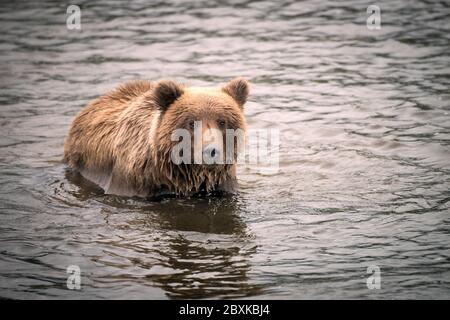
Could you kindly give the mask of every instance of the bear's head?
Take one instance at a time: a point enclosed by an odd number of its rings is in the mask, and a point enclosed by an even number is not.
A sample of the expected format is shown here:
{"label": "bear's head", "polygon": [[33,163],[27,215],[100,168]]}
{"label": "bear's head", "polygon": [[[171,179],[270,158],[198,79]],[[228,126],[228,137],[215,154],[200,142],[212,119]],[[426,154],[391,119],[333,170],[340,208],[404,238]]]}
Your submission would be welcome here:
{"label": "bear's head", "polygon": [[[208,176],[213,177],[216,172],[218,177],[229,169],[236,162],[238,149],[243,144],[246,127],[246,122],[243,111],[249,92],[249,84],[244,78],[236,78],[225,85],[217,88],[205,88],[187,87],[170,80],[163,80],[157,83],[153,92],[153,103],[159,110],[160,114],[153,141],[161,167],[168,165],[167,172],[173,179],[175,174],[184,175],[185,180],[194,179],[199,181],[194,183],[194,189]],[[217,183],[214,179],[210,178],[212,184]]]}

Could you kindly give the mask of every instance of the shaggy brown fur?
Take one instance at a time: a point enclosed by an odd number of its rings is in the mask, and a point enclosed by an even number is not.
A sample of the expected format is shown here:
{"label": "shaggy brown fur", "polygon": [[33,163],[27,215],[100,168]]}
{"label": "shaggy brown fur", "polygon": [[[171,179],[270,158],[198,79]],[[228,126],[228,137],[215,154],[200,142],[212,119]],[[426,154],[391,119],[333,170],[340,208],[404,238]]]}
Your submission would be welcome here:
{"label": "shaggy brown fur", "polygon": [[202,121],[204,128],[227,129],[246,129],[246,123],[243,113],[243,106],[248,95],[248,84],[246,80],[237,77],[222,88],[189,88],[169,80],[163,80],[156,83],[145,81],[138,81],[127,83],[96,99],[82,109],[73,122],[64,147],[64,160],[73,168],[77,170],[86,178],[100,185],[107,193],[128,196],[151,196],[164,189],[179,195],[190,195],[204,188],[208,191],[219,189],[232,190],[236,182],[236,164],[219,164],[215,165],[185,164],[176,165],[171,162],[170,154],[173,146],[178,143],[170,140],[174,129],[181,128],[190,129],[192,121]]}

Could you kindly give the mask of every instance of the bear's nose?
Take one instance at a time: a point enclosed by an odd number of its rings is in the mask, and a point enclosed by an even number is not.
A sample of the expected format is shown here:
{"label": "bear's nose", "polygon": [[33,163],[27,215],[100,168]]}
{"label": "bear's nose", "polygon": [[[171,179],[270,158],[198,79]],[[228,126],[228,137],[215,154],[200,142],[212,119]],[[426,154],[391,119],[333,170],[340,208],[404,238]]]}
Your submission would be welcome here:
{"label": "bear's nose", "polygon": [[204,161],[208,164],[216,163],[220,156],[220,149],[213,145],[211,145],[206,147],[203,150],[203,155]]}

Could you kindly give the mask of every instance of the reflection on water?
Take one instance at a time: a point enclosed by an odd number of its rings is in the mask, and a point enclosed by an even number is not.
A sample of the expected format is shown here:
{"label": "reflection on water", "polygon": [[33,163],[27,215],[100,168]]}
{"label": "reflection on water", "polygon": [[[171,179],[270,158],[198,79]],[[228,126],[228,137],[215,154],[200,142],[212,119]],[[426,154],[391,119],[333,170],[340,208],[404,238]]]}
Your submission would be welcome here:
{"label": "reflection on water", "polygon": [[[154,232],[152,239],[158,245],[147,243],[148,239],[130,244],[126,239],[110,242],[115,248],[106,252],[107,257],[93,257],[97,267],[115,267],[129,265],[143,272],[142,279],[163,290],[168,297],[175,298],[244,297],[259,294],[263,286],[251,283],[247,275],[250,269],[249,256],[256,252],[256,246],[247,230],[245,223],[238,213],[239,200],[234,196],[208,197],[201,197],[190,199],[163,199],[158,202],[105,195],[100,189],[76,173],[66,169],[66,178],[71,184],[72,190],[63,190],[64,186],[55,186],[58,194],[70,194],[82,203],[91,200],[98,201],[106,206],[135,212],[135,217],[126,222],[126,229],[140,230],[144,233]],[[97,281],[113,282],[114,277],[108,274],[100,277]],[[104,220],[109,224],[114,213],[108,210]],[[122,250],[132,249],[138,254],[131,256]],[[123,274],[118,279],[123,280]],[[58,201],[65,201],[59,197]]]}
{"label": "reflection on water", "polygon": [[[450,111],[449,4],[398,1],[381,2],[382,30],[374,31],[366,29],[366,7],[373,3],[312,1],[214,3],[206,1],[149,4],[146,0],[123,4],[116,1],[82,2],[82,31],[66,30],[66,4],[58,1],[18,2],[1,5],[0,78],[0,298],[365,298],[450,298]],[[215,85],[240,75],[248,78],[254,86],[245,111],[250,128],[276,128],[280,130],[280,173],[266,176],[251,168],[239,168],[239,192],[232,196],[220,196],[149,200],[109,196],[61,164],[64,137],[75,114],[88,101],[125,80],[171,78],[190,85],[203,86]],[[79,292],[66,289],[67,266],[78,265],[82,273],[82,288]],[[382,289],[367,290],[367,266],[380,266]]]}

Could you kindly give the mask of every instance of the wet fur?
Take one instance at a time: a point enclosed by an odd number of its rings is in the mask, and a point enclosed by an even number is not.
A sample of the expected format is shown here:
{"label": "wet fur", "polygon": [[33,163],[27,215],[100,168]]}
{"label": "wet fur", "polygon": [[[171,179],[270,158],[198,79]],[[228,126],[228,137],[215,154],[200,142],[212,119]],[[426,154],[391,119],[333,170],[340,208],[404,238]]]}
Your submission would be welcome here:
{"label": "wet fur", "polygon": [[189,165],[175,165],[169,160],[173,143],[170,139],[173,130],[182,127],[188,117],[194,114],[210,117],[221,116],[234,126],[245,130],[245,120],[242,109],[248,94],[248,83],[242,79],[235,79],[219,90],[192,90],[167,79],[156,83],[145,81],[129,82],[94,100],[81,110],[73,122],[64,146],[64,161],[88,179],[102,187],[106,193],[127,196],[142,196],[146,197],[161,193],[161,189],[179,195],[189,195],[202,190],[209,191],[220,189],[233,192],[236,184],[236,164],[229,164],[209,166],[193,164]]}

